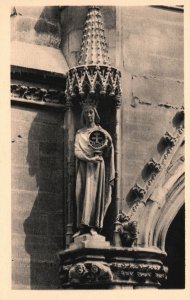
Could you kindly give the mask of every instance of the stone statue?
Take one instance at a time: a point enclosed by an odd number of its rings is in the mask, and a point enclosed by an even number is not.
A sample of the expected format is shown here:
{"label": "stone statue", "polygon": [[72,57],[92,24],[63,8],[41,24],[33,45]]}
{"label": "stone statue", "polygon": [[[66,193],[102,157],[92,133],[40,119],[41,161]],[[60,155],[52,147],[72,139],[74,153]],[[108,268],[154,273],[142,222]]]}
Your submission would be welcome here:
{"label": "stone statue", "polygon": [[[95,107],[89,105],[84,107],[81,116],[81,120],[83,127],[77,131],[75,139],[75,145],[74,152],[77,159],[76,182],[76,193],[77,215],[77,227],[78,231],[74,234],[73,238],[85,233],[96,234],[103,228],[103,222],[106,211],[111,201],[111,194],[115,176],[114,161],[114,151],[111,137],[108,132],[99,125],[100,119],[97,111]],[[99,146],[97,151],[93,146],[93,144]]]}

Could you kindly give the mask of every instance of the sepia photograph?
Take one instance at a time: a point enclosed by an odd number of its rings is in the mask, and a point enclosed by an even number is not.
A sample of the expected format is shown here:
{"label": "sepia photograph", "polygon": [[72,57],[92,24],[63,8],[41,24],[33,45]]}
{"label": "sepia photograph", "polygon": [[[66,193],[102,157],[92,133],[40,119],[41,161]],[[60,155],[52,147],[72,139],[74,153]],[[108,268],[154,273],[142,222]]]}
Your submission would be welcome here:
{"label": "sepia photograph", "polygon": [[11,290],[127,290],[147,289],[172,290],[182,290],[186,289],[185,266],[185,170],[184,101],[184,5],[149,5],[119,6],[116,1],[115,5],[21,6],[10,6],[10,41],[11,153]]}

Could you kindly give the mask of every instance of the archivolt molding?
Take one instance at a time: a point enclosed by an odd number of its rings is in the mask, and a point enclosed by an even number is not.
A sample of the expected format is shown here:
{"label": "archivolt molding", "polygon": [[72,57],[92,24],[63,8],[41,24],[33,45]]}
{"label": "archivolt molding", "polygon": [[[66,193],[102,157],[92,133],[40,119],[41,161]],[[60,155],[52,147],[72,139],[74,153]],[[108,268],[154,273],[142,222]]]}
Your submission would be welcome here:
{"label": "archivolt molding", "polygon": [[[166,190],[167,192],[163,201],[164,202],[159,214],[158,215],[156,225],[154,229],[153,235],[153,239],[151,242],[156,246],[160,248],[164,251],[165,249],[165,241],[168,229],[173,220],[184,203],[185,196],[184,193],[184,181],[185,177],[183,172],[180,177],[177,177],[178,178],[168,191],[168,189]],[[179,171],[183,171],[181,169],[181,167]],[[175,174],[173,177],[175,177],[176,178]]]}
{"label": "archivolt molding", "polygon": [[176,168],[178,169],[174,168],[174,172],[165,182],[166,174],[163,174],[162,179],[155,189],[150,197],[147,202],[143,213],[139,222],[140,231],[139,233],[138,244],[146,246],[154,246],[159,248],[165,251],[165,240],[168,228],[179,210],[184,202],[184,180],[185,176],[184,173],[184,164],[181,164],[178,159],[175,163],[179,166]]}
{"label": "archivolt molding", "polygon": [[[126,212],[124,212],[128,223],[136,222],[137,233],[136,244],[142,247],[158,247],[164,250],[165,237],[169,226],[175,216],[184,202],[184,197],[183,193],[184,185],[184,158],[183,154],[184,134],[184,130],[183,125],[184,117],[179,119],[179,113],[181,117],[181,112],[178,112],[174,118],[178,121],[175,131],[171,133],[167,131],[162,138],[162,146],[164,150],[160,156],[156,153],[154,154],[156,158],[152,158],[146,165],[146,172],[149,174],[145,180],[140,176],[131,191],[133,197],[131,204]],[[121,222],[121,228],[123,225]]]}

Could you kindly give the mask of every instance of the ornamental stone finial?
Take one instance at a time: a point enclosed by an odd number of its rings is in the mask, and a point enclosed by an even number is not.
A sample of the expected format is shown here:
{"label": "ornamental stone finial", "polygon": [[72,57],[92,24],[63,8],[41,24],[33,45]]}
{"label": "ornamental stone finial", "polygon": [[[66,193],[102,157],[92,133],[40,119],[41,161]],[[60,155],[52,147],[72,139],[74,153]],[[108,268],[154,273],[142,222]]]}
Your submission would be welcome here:
{"label": "ornamental stone finial", "polygon": [[108,45],[107,45],[105,36],[104,31],[103,23],[102,19],[102,15],[98,6],[89,6],[85,24],[84,26],[82,42],[80,57],[79,61],[79,65],[110,65],[109,61],[108,50]]}
{"label": "ornamental stone finial", "polygon": [[66,92],[66,98],[70,99],[78,97],[79,102],[83,105],[89,102],[94,102],[93,106],[97,105],[98,96],[106,95],[111,97],[115,97],[115,102],[117,109],[121,104],[121,72],[117,69],[109,65],[108,47],[104,33],[102,15],[99,6],[89,6],[85,24],[84,27],[83,34],[80,57],[79,60],[78,65],[70,69],[67,74]]}

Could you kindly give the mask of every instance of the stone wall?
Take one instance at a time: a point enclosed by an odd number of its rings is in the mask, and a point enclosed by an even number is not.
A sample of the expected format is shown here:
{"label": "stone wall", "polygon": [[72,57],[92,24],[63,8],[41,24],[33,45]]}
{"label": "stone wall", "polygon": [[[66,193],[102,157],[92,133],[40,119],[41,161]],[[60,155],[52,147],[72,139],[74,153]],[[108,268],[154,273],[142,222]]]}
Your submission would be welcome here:
{"label": "stone wall", "polygon": [[157,150],[158,143],[166,131],[173,132],[175,129],[173,119],[177,112],[183,104],[184,99],[183,90],[183,13],[169,10],[165,10],[152,7],[127,7],[121,9],[121,24],[122,28],[121,35],[121,53],[123,83],[122,130],[122,192],[123,206],[125,207],[128,193],[135,183],[137,178],[141,173],[144,166],[154,154]]}
{"label": "stone wall", "polygon": [[64,223],[63,200],[63,133],[62,129],[63,119],[62,113],[52,110],[45,110],[16,106],[12,106],[12,264],[13,288],[20,289],[50,289],[59,287],[58,274],[58,269],[56,257],[56,252],[63,248]]}
{"label": "stone wall", "polygon": [[59,6],[47,6],[45,7],[39,6],[37,7],[16,7],[16,13],[14,8],[12,8],[11,15],[11,41],[16,40],[22,42],[26,42],[32,44],[41,45],[55,48],[59,48],[60,44],[59,16]]}

